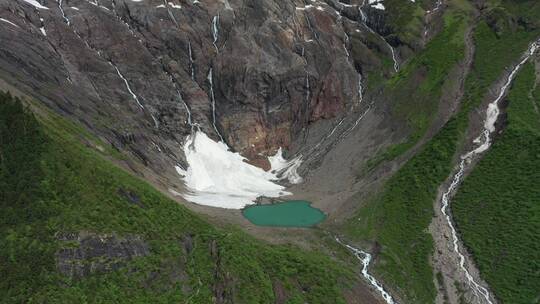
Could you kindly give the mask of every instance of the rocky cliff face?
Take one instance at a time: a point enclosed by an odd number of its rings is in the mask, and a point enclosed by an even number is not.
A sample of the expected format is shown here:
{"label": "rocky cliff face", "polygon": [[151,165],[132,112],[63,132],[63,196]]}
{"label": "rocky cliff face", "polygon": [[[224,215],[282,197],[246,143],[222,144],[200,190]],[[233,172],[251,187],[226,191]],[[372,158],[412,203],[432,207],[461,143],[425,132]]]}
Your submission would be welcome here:
{"label": "rocky cliff face", "polygon": [[[156,171],[173,170],[173,163],[182,163],[181,141],[197,126],[215,139],[223,138],[231,148],[264,167],[261,155],[273,154],[278,147],[289,148],[302,137],[314,122],[346,115],[362,100],[364,75],[376,70],[388,75],[395,71],[386,62],[394,60],[396,70],[401,59],[396,39],[388,44],[382,35],[389,35],[389,27],[384,25],[385,11],[378,10],[360,1],[341,3],[336,0],[316,1],[230,0],[218,1],[138,0],[1,0],[0,5],[0,77],[11,85],[40,99],[59,112],[77,119],[102,138],[121,150],[130,152]],[[410,47],[402,46],[403,54],[410,52]]]}
{"label": "rocky cliff face", "polygon": [[62,245],[62,248],[57,251],[55,255],[57,268],[60,273],[71,278],[79,279],[91,274],[109,272],[118,269],[134,258],[150,255],[150,249],[148,244],[138,236],[131,235],[124,238],[119,237],[115,235],[99,235],[88,232],[81,232],[79,233],[57,233],[56,238]]}

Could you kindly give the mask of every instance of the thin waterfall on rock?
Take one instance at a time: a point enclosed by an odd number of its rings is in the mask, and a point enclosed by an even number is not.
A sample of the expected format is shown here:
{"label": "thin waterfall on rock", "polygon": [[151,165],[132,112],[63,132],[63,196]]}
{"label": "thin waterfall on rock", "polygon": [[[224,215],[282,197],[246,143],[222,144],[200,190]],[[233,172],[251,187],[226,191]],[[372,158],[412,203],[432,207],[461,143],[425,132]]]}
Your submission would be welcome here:
{"label": "thin waterfall on rock", "polygon": [[338,128],[342,125],[345,120],[345,117],[344,117],[340,119],[340,120],[325,136],[320,139],[318,143],[311,148],[306,154],[306,159],[309,159],[316,156],[321,154],[321,149],[317,149],[336,132]]}
{"label": "thin waterfall on rock", "polygon": [[368,24],[368,19],[366,14],[364,13],[363,8],[365,6],[366,2],[365,0],[358,6],[358,10],[360,14],[362,23],[363,23],[366,28],[372,33],[380,37],[384,42],[390,50],[392,57],[392,59],[394,64],[393,66],[396,73],[399,69],[399,65],[396,52],[395,50],[387,41],[383,36],[379,34],[371,28]]}
{"label": "thin waterfall on rock", "polygon": [[306,102],[308,102],[309,104],[310,98],[310,84],[309,75],[306,70],[306,73]]}
{"label": "thin waterfall on rock", "polygon": [[176,91],[178,97],[183,104],[187,113],[187,123],[191,128],[192,132],[193,131],[195,126],[199,127],[198,126],[197,124],[192,122],[192,118],[191,111],[187,104],[183,98],[179,88],[177,84],[174,80],[173,76],[169,73],[165,71],[169,78],[169,80],[172,84],[174,88]]}
{"label": "thin waterfall on rock", "polygon": [[191,43],[189,40],[188,44],[188,48],[190,64],[189,64],[191,73],[191,77],[195,82],[195,70],[193,54]]}
{"label": "thin waterfall on rock", "polygon": [[219,38],[219,14],[215,16],[214,16],[212,20],[212,28],[213,44],[215,48],[217,53],[219,53],[219,50],[217,46],[217,42]]}
{"label": "thin waterfall on rock", "polygon": [[211,67],[210,69],[207,78],[209,82],[210,86],[210,90],[212,109],[212,121],[213,127],[215,131],[219,137],[222,143],[224,140],[218,129],[216,125],[216,107],[214,91],[213,86],[213,71]]}
{"label": "thin waterfall on rock", "polygon": [[361,73],[358,73],[358,100],[357,105],[360,105],[363,99],[363,92],[362,81],[362,77]]}
{"label": "thin waterfall on rock", "polygon": [[163,6],[167,11],[168,14],[170,18],[175,24],[177,26],[179,26],[179,24],[174,16],[174,15],[171,11],[169,6],[167,2],[167,0],[163,0]]}
{"label": "thin waterfall on rock", "polygon": [[360,122],[367,114],[371,109],[372,105],[370,103],[366,110],[359,115],[355,121],[354,124],[341,134],[340,139],[343,139],[349,135],[357,126]]}
{"label": "thin waterfall on rock", "polygon": [[189,124],[193,132],[193,130],[196,125],[192,120],[192,116],[191,111],[187,104],[183,98],[180,91],[178,89],[177,92],[179,98],[182,102],[185,108],[188,115],[187,120],[188,126]]}
{"label": "thin waterfall on rock", "polygon": [[114,67],[118,75],[123,81],[128,91],[137,103],[141,109],[144,109],[144,107],[139,100],[138,96],[133,92],[129,84],[129,83],[122,73],[120,71],[116,65],[111,61],[109,61],[109,64]]}
{"label": "thin waterfall on rock", "polygon": [[59,0],[57,1],[59,9],[61,13],[62,17],[67,25],[69,26],[70,24],[70,22],[68,18],[67,18],[63,8],[63,0]]}
{"label": "thin waterfall on rock", "polygon": [[[134,92],[125,76],[121,73],[118,67],[111,61],[109,61],[109,64],[114,67],[118,75],[123,81],[126,87],[126,88],[133,98],[136,101],[140,108],[144,110],[145,108],[140,101],[138,97]],[[154,125],[156,129],[159,128],[159,124],[157,120],[153,114],[149,111],[149,113],[153,121]]]}
{"label": "thin waterfall on rock", "polygon": [[343,45],[344,50],[346,54],[347,59],[349,56],[350,58],[350,54],[348,50],[348,46],[350,39],[348,34],[345,30],[344,33],[344,35],[345,37]]}

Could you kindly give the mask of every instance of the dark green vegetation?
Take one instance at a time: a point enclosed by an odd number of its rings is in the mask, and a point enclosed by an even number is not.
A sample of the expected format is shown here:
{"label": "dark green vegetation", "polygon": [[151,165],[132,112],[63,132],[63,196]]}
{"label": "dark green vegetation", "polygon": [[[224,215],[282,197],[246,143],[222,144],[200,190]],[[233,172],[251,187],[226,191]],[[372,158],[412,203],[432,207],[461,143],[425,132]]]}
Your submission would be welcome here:
{"label": "dark green vegetation", "polygon": [[[540,34],[540,27],[520,24],[516,20],[526,17],[512,14],[522,13],[532,15],[527,9],[537,7],[533,1],[504,2],[499,6],[486,9],[478,23],[474,33],[475,53],[472,70],[467,77],[465,84],[465,93],[459,112],[414,156],[387,181],[382,190],[371,198],[348,223],[345,228],[349,236],[358,240],[376,242],[380,245],[380,253],[373,268],[376,275],[409,303],[433,303],[436,294],[432,269],[429,262],[433,249],[432,238],[427,230],[433,215],[433,207],[438,187],[450,175],[453,164],[452,159],[456,152],[468,124],[468,114],[479,106],[491,85],[501,76],[505,68],[514,64],[527,47]],[[410,125],[422,135],[430,120],[426,119],[433,110],[418,115],[415,111],[422,113],[420,106],[411,106],[411,101],[407,100],[402,102],[410,105],[409,114],[403,106],[400,113],[406,115]],[[418,92],[414,91],[403,96],[413,96],[431,88],[439,90],[445,76],[437,69],[433,69],[431,81],[424,81]],[[418,62],[430,62],[420,54],[418,59],[413,59],[408,67],[403,69],[392,82],[398,86],[407,79],[418,66]],[[388,156],[373,160],[369,165],[373,167],[406,151],[410,146],[398,147]],[[481,259],[494,263],[493,256],[485,255],[482,250],[473,252]],[[440,50],[444,51],[446,42],[451,49],[452,42],[441,40]],[[526,230],[528,226],[521,221],[520,228]],[[437,103],[428,106],[436,110]],[[514,285],[516,292],[520,292],[518,285]],[[535,14],[540,17],[540,10],[536,10]],[[419,137],[413,132],[411,138]],[[494,218],[502,214],[493,213]],[[489,238],[494,242],[495,234]],[[430,63],[437,66],[437,60]],[[530,263],[528,259],[522,263]],[[515,9],[516,5],[522,9]],[[482,235],[485,239],[487,234]]]}
{"label": "dark green vegetation", "polygon": [[[409,1],[391,0],[385,0],[384,4],[386,8],[386,20],[387,24],[392,30],[393,35],[397,36],[403,43],[412,44],[418,43],[418,38],[422,37],[424,9],[421,7],[432,7],[429,3],[422,5]],[[423,2],[429,2],[428,0]]]}
{"label": "dark green vegetation", "polygon": [[459,135],[458,130],[459,125],[457,120],[453,119],[427,144],[423,150],[403,166],[386,184],[383,191],[379,194],[355,215],[354,220],[350,221],[346,229],[352,238],[373,240],[382,245],[374,271],[383,278],[385,283],[395,287],[410,303],[432,303],[435,297],[432,270],[428,262],[428,258],[433,249],[432,239],[426,230],[432,218],[433,212],[433,202],[438,187],[451,172],[451,161],[454,154],[457,140]]}
{"label": "dark green vegetation", "polygon": [[242,213],[249,221],[256,225],[263,226],[294,227],[310,227],[324,220],[326,216],[323,212],[310,206],[310,202],[304,201],[287,201],[269,205],[259,205],[247,207]]}
{"label": "dark green vegetation", "polygon": [[508,97],[509,105],[507,109],[508,125],[503,133],[495,142],[493,146],[463,183],[452,204],[455,219],[465,244],[473,255],[483,277],[489,284],[499,299],[506,303],[533,303],[538,299],[540,282],[540,238],[538,234],[540,230],[540,106],[540,86],[535,87],[535,76],[533,66],[529,63],[519,74]]}
{"label": "dark green vegetation", "polygon": [[430,126],[437,112],[438,105],[437,101],[442,97],[444,82],[459,81],[455,79],[448,79],[447,76],[458,63],[464,59],[465,45],[463,39],[468,20],[467,12],[453,7],[444,17],[445,24],[443,31],[430,41],[424,50],[410,62],[394,77],[389,81],[387,88],[390,92],[393,105],[393,114],[396,120],[402,120],[410,129],[410,134],[404,142],[390,147],[385,151],[368,161],[365,168],[369,171],[381,163],[393,159],[402,154],[417,143]]}
{"label": "dark green vegetation", "polygon": [[[97,141],[81,132],[72,124],[48,114],[39,117],[39,122],[15,99],[2,93],[0,99],[0,253],[0,303],[211,303],[217,298],[238,303],[275,303],[275,289],[285,295],[289,303],[344,303],[342,291],[351,288],[357,276],[346,266],[331,260],[322,253],[302,251],[294,247],[267,245],[233,228],[223,230],[214,228],[181,206],[160,194],[149,185],[133,177],[114,166],[80,142]],[[78,246],[72,242],[59,242],[55,236],[59,232],[78,233],[82,231],[100,234],[137,235],[149,245],[150,254],[125,261],[124,266],[114,271],[91,273],[81,278],[61,275],[55,265],[55,254],[61,247],[69,249]],[[118,261],[103,258],[90,261],[82,259],[81,263],[100,263],[105,265]]]}

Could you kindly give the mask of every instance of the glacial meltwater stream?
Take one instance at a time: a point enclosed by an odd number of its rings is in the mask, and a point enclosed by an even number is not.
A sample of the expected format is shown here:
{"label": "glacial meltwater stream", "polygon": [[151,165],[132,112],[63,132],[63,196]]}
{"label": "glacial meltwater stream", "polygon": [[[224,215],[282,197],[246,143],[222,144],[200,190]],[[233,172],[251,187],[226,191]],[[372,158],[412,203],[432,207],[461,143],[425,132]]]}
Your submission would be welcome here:
{"label": "glacial meltwater stream", "polygon": [[457,232],[449,211],[452,195],[455,193],[461,182],[465,171],[469,169],[473,159],[483,153],[490,148],[492,141],[491,135],[495,130],[495,124],[500,113],[499,104],[507,92],[514,78],[519,70],[540,47],[540,40],[532,44],[527,50],[518,64],[514,66],[510,73],[506,78],[496,97],[488,106],[486,112],[483,129],[479,135],[473,142],[473,148],[469,151],[461,155],[458,168],[451,177],[451,183],[446,189],[441,198],[441,211],[446,221],[451,233],[452,249],[457,256],[459,261],[459,270],[463,272],[467,281],[468,286],[473,293],[478,303],[487,304],[492,304],[495,302],[487,287],[485,287],[479,279],[474,277],[467,264],[466,254],[460,243]]}

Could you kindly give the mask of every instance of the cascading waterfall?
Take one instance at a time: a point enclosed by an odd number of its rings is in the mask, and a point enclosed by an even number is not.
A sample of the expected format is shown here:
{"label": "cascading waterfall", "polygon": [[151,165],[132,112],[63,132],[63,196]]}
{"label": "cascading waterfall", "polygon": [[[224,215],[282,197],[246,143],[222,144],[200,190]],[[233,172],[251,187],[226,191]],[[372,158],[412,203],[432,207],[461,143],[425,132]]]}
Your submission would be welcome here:
{"label": "cascading waterfall", "polygon": [[217,53],[219,53],[219,50],[217,46],[217,42],[219,38],[219,14],[215,16],[214,16],[212,20],[212,28],[213,44],[215,48]]}
{"label": "cascading waterfall", "polygon": [[176,19],[173,14],[170,10],[169,6],[167,2],[167,0],[163,0],[163,6],[165,7],[170,18],[175,24],[176,26],[180,26],[179,25]]}
{"label": "cascading waterfall", "polygon": [[70,25],[70,22],[68,18],[67,18],[63,8],[63,0],[57,0],[58,6],[61,13],[62,17],[68,26]]}
{"label": "cascading waterfall", "polygon": [[[328,134],[324,136],[321,140],[306,153],[306,159],[309,159],[313,157],[317,156],[323,152],[317,149],[334,134],[343,123],[346,120],[344,116],[332,129]],[[368,105],[366,110],[359,115],[352,125],[339,134],[337,141],[338,142],[342,140],[348,136],[356,127],[359,123],[366,115],[370,110],[373,104],[373,103]]]}
{"label": "cascading waterfall", "polygon": [[[95,6],[105,10],[108,11],[109,11],[109,8],[105,7],[106,6],[100,5],[101,4],[97,1],[99,0],[90,1],[92,0],[85,0],[89,3]],[[113,2],[114,4],[114,1]]]}
{"label": "cascading waterfall", "polygon": [[188,117],[187,118],[187,123],[191,128],[192,132],[193,131],[195,127],[199,128],[198,124],[194,122],[193,124],[191,111],[187,104],[183,98],[179,88],[176,82],[173,77],[169,72],[165,71],[164,71],[168,76],[171,83],[176,91],[178,97],[183,104],[187,113]]}
{"label": "cascading waterfall", "polygon": [[123,75],[115,64],[111,61],[109,61],[109,63],[116,71],[119,77],[123,80],[128,91],[137,103],[141,109],[144,109],[144,107],[139,100],[137,95],[133,92],[127,80]]}
{"label": "cascading waterfall", "polygon": [[47,36],[45,28],[44,19],[41,17],[39,18],[40,22],[40,27],[39,29],[43,36]]}
{"label": "cascading waterfall", "polygon": [[190,63],[189,65],[191,73],[191,77],[194,82],[195,80],[195,70],[193,54],[192,49],[191,43],[192,42],[188,41],[188,50]]}
{"label": "cascading waterfall", "polygon": [[387,304],[394,304],[396,303],[390,294],[386,291],[384,289],[381,283],[378,282],[368,271],[369,267],[372,257],[369,253],[344,243],[335,235],[335,240],[340,244],[345,247],[352,252],[355,256],[362,264],[362,272],[361,270],[362,275],[379,293]]}
{"label": "cascading waterfall", "polygon": [[198,130],[200,129],[198,124],[193,122],[192,119],[192,114],[190,109],[186,102],[183,98],[179,88],[173,77],[169,74],[167,73],[172,84],[175,89],[178,96],[178,97],[183,104],[187,113],[188,117],[187,118],[187,122],[190,127],[192,132],[193,132],[196,126]]}
{"label": "cascading waterfall", "polygon": [[[83,41],[87,48],[95,52],[100,58],[104,59],[100,50],[95,49],[84,39],[82,37],[73,27],[72,29],[71,23],[68,17],[64,13],[62,5],[62,0],[58,0],[58,4],[63,18],[65,22],[73,31],[78,38]],[[110,60],[107,62],[114,68],[118,75],[123,81],[128,91],[133,98],[137,103],[139,107],[143,110],[145,109],[138,97],[133,91],[127,80],[116,65]],[[150,111],[149,113],[152,119],[156,128],[159,128],[159,124],[157,120],[153,114]],[[114,0],[113,3],[114,6]],[[96,4],[97,6],[97,1]]]}
{"label": "cascading waterfall", "polygon": [[450,215],[448,214],[449,198],[452,192],[456,190],[459,184],[464,173],[465,167],[465,163],[468,158],[462,158],[459,165],[459,170],[455,173],[451,184],[447,190],[443,195],[441,200],[442,204],[441,211],[445,217],[447,223],[450,228],[452,236],[453,248],[454,252],[458,253],[459,261],[459,267],[465,275],[469,286],[477,297],[481,295],[484,300],[489,304],[493,304],[492,303],[489,291],[474,279],[470,273],[465,265],[465,257],[461,252],[459,248],[459,240]]}
{"label": "cascading waterfall", "polygon": [[362,81],[362,77],[361,73],[358,73],[358,100],[357,105],[358,107],[361,103],[363,99],[363,90]]}
{"label": "cascading waterfall", "polygon": [[125,21],[124,20],[118,13],[116,9],[116,5],[115,0],[113,0],[112,3],[113,10],[117,20],[124,24],[132,36],[137,39],[137,40],[141,45],[143,44],[141,39],[140,39],[136,36],[135,32],[130,25],[130,24]]}
{"label": "cascading waterfall", "polygon": [[392,59],[394,63],[393,67],[394,67],[395,72],[399,72],[399,65],[397,57],[395,50],[387,41],[384,37],[373,30],[368,24],[367,15],[363,12],[363,8],[367,2],[364,0],[358,7],[359,12],[361,17],[361,20],[365,27],[372,33],[380,37],[391,51]]}
{"label": "cascading waterfall", "polygon": [[368,26],[367,25],[367,16],[362,9],[362,8],[365,4],[365,0],[360,5],[358,8],[359,14],[360,12],[361,20],[372,33],[374,33],[374,31]]}
{"label": "cascading waterfall", "polygon": [[196,126],[199,131],[200,128],[198,124],[193,122],[192,120],[192,116],[191,111],[187,104],[183,98],[179,89],[177,89],[177,92],[176,90],[179,99],[180,99],[183,104],[188,115],[187,120],[188,125],[192,128],[191,129],[192,133],[195,129]]}
{"label": "cascading waterfall", "polygon": [[177,93],[185,108],[188,115],[188,119],[187,121],[191,128],[193,130],[196,125],[198,128],[198,125],[194,124],[192,120],[192,116],[191,111],[188,106],[184,99],[183,98],[180,92],[181,91],[177,91]]}
{"label": "cascading waterfall", "polygon": [[[143,111],[145,109],[141,102],[140,102],[138,97],[133,91],[127,80],[115,64],[111,61],[109,61],[109,64],[114,67],[119,77],[123,80],[128,91],[139,106]],[[159,128],[159,124],[157,120],[154,115],[150,112],[149,112],[152,119],[154,123],[155,129]]]}
{"label": "cascading waterfall", "polygon": [[398,72],[399,70],[399,65],[396,54],[395,50],[384,38],[384,41],[389,48],[391,52],[393,61],[394,63],[394,68],[395,72]]}
{"label": "cascading waterfall", "polygon": [[460,249],[458,236],[449,211],[450,198],[459,186],[465,171],[474,157],[488,150],[491,145],[491,135],[495,130],[495,123],[500,112],[498,105],[506,93],[515,76],[519,70],[538,49],[540,46],[540,40],[531,45],[520,62],[513,69],[506,79],[497,96],[488,106],[482,132],[474,141],[475,147],[474,149],[462,155],[457,172],[453,175],[451,184],[443,194],[441,200],[441,211],[444,216],[452,234],[453,251],[458,255],[459,261],[459,267],[466,277],[469,286],[477,298],[482,302],[489,304],[493,304],[492,297],[487,289],[474,279],[465,265],[466,261],[464,253]]}
{"label": "cascading waterfall", "polygon": [[306,154],[306,158],[309,159],[314,156],[319,155],[321,151],[319,150],[320,151],[317,150],[326,140],[330,138],[343,123],[345,119],[345,117],[344,117],[340,119],[340,120],[331,130],[330,132],[326,134],[323,138],[320,139],[318,143],[311,148]]}
{"label": "cascading waterfall", "polygon": [[[47,42],[53,49],[56,54],[60,57],[62,62],[62,66],[64,67],[66,74],[66,80],[71,84],[73,84],[73,81],[71,77],[69,69],[67,67],[63,56],[57,49],[53,44],[47,37],[47,35],[45,27],[45,21],[43,17],[41,15],[38,9],[38,7],[37,6],[35,11],[38,17],[39,17],[40,27],[39,25],[39,30],[44,37]],[[0,20],[4,21],[13,25],[17,27],[20,27],[15,24],[5,19],[1,18],[0,19]],[[59,6],[60,11],[63,13],[62,5],[61,1],[57,2]],[[64,16],[64,20],[68,25],[69,27],[69,20]],[[42,8],[46,9],[48,8],[44,7]],[[39,5],[38,1],[36,3]],[[31,4],[34,5],[35,3]]]}
{"label": "cascading waterfall", "polygon": [[[346,6],[346,5],[340,2],[338,2],[340,5],[339,11],[335,10],[337,14],[337,21],[340,23],[344,33],[345,38],[344,39],[343,47],[348,60],[350,58],[350,54],[347,45],[348,47],[349,41],[350,43],[350,38],[344,27],[344,25],[342,13],[343,7]],[[362,102],[363,96],[363,92],[362,94],[363,89],[362,84],[362,77],[361,73],[358,73],[358,100],[356,104],[357,105],[358,105]],[[363,21],[365,24],[366,17],[362,11],[363,10],[359,9]]]}
{"label": "cascading waterfall", "polygon": [[350,39],[348,34],[344,30],[345,37],[343,45],[344,50],[347,58],[351,57],[350,56],[350,54],[348,50],[348,47],[347,47],[349,43]]}
{"label": "cascading waterfall", "polygon": [[304,11],[304,15],[306,20],[306,22],[311,33],[312,33],[313,37],[316,41],[319,41],[319,37],[317,33],[313,27],[310,20],[308,14],[307,16],[307,11]]}
{"label": "cascading waterfall", "polygon": [[343,48],[345,52],[347,58],[351,57],[348,49],[348,45],[350,40],[350,38],[347,32],[345,31],[344,24],[342,16],[342,12],[343,6],[340,6],[340,10],[335,12],[337,13],[337,20],[341,25],[342,30],[343,28],[344,35]]}
{"label": "cascading waterfall", "polygon": [[306,74],[305,79],[305,93],[306,105],[309,105],[310,99],[310,92],[311,88],[309,76],[307,69],[308,62],[306,57],[305,56],[305,49],[306,48],[302,47],[301,55],[304,60],[305,64],[305,65],[304,69]]}
{"label": "cascading waterfall", "polygon": [[437,1],[434,8],[431,10],[429,10],[425,13],[429,14],[433,13],[437,11],[441,8],[443,3],[442,0],[437,0]]}
{"label": "cascading waterfall", "polygon": [[231,6],[230,5],[229,1],[228,0],[224,0],[225,8],[227,10],[233,10]]}
{"label": "cascading waterfall", "polygon": [[[305,158],[309,159],[318,155],[322,153],[322,150],[318,150],[322,145],[325,142],[335,134],[338,129],[342,126],[345,120],[343,116],[335,126],[311,148],[305,153]],[[371,104],[366,111],[360,114],[360,115],[354,122],[352,126],[344,130],[339,136],[338,140],[342,139],[352,132],[369,110],[371,106]],[[360,105],[363,99],[362,75],[358,72],[358,86],[357,91],[358,95],[357,102],[352,104],[351,109]],[[310,88],[309,75],[306,69],[306,81],[305,85],[306,89],[306,99],[309,103],[310,93]],[[347,47],[349,40],[348,34],[344,31],[345,37],[343,46],[346,54],[349,59],[349,53]],[[341,3],[340,11],[336,10],[337,16],[337,20],[343,24],[343,21],[341,13],[342,8],[346,5]],[[304,58],[307,67],[307,60],[305,57],[305,49],[306,48],[302,47],[301,52],[301,57]],[[303,155],[297,154],[296,158],[302,158]]]}
{"label": "cascading waterfall", "polygon": [[210,90],[212,109],[212,121],[213,127],[215,131],[219,137],[222,143],[224,140],[218,129],[216,125],[216,107],[214,91],[213,86],[213,71],[211,67],[210,69],[207,78],[209,82],[210,86]]}
{"label": "cascading waterfall", "polygon": [[305,95],[306,97],[306,102],[308,102],[309,104],[310,98],[310,89],[311,91],[310,85],[309,74],[306,70],[306,77],[305,75],[306,83],[305,81],[306,91]]}
{"label": "cascading waterfall", "polygon": [[366,115],[371,109],[372,105],[372,103],[371,103],[364,112],[361,113],[355,121],[353,125],[343,132],[340,136],[340,140],[345,138],[356,128],[359,123]]}

